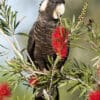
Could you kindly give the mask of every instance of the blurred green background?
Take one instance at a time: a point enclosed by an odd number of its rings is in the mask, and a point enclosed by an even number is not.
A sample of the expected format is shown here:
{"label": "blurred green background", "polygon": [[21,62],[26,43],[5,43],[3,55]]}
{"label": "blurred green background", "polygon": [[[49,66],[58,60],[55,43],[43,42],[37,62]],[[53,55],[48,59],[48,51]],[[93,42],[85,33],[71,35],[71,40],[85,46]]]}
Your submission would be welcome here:
{"label": "blurred green background", "polygon": [[[29,31],[31,28],[38,15],[39,2],[40,4],[41,0],[7,0],[9,5],[11,5],[12,9],[16,11],[18,11],[18,19],[23,18],[21,17],[25,16],[25,18],[19,26],[16,31],[16,33],[18,32],[22,32],[29,33]],[[66,11],[64,17],[69,18],[71,20],[72,20],[74,14],[76,17],[76,18],[78,17],[80,13],[83,6],[83,1],[85,0],[66,0]],[[89,6],[87,15],[88,17],[93,19],[97,26],[96,30],[98,31],[96,32],[100,32],[100,0],[88,0],[89,2]],[[93,57],[95,57],[95,55],[92,51],[80,49],[78,48],[74,48],[70,50],[70,58],[75,58],[79,61],[84,62],[88,64],[90,64]],[[12,100],[17,100],[18,97],[19,99],[20,100],[32,100],[31,96],[32,94],[32,90],[27,90],[25,86],[20,85],[16,90],[11,99]],[[60,100],[85,100],[83,99],[78,97],[79,91],[73,94],[67,93],[67,87],[69,87],[65,85],[65,86],[59,88],[60,92]],[[20,42],[20,46],[23,48],[25,48],[27,44],[27,37],[21,36],[19,36],[17,37]],[[12,58],[13,56],[12,50],[11,49],[7,52],[11,51],[10,52],[9,54],[5,56],[0,58],[0,63],[4,64],[5,66],[5,60],[8,59]],[[9,44],[2,39],[2,36],[0,36],[0,42],[5,45],[9,48],[10,48]],[[80,42],[78,43],[84,47],[88,48],[89,46],[90,45],[82,41],[78,41]],[[0,77],[0,82],[2,79],[2,81],[6,80],[2,77]],[[0,48],[0,51],[4,50]],[[82,37],[85,38],[85,37],[86,36]]]}

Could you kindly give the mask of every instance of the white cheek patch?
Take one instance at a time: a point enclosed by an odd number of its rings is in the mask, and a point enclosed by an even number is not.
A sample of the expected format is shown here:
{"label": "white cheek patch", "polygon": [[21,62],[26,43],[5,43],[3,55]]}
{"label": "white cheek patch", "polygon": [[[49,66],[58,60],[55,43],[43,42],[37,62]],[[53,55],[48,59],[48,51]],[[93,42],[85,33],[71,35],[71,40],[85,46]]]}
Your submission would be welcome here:
{"label": "white cheek patch", "polygon": [[64,4],[61,4],[57,5],[57,6],[53,13],[53,17],[54,19],[58,19],[60,16],[64,14],[65,10],[65,5]]}
{"label": "white cheek patch", "polygon": [[40,11],[45,11],[46,8],[49,1],[50,0],[44,0],[41,5],[40,7]]}

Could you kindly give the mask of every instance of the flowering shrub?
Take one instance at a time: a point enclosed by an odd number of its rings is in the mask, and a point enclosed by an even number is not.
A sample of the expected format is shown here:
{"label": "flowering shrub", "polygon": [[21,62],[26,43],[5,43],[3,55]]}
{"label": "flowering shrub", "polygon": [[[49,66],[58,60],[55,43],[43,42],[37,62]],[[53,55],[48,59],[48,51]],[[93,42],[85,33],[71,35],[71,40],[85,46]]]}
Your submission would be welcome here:
{"label": "flowering shrub", "polygon": [[4,100],[5,97],[9,97],[11,94],[10,88],[8,84],[9,83],[0,83],[0,100]]}
{"label": "flowering shrub", "polygon": [[87,100],[100,100],[100,91],[94,91],[89,94],[89,99]]}
{"label": "flowering shrub", "polygon": [[31,76],[28,80],[28,84],[29,82],[30,86],[34,86],[38,84],[38,82],[39,82],[37,78],[33,76]]}

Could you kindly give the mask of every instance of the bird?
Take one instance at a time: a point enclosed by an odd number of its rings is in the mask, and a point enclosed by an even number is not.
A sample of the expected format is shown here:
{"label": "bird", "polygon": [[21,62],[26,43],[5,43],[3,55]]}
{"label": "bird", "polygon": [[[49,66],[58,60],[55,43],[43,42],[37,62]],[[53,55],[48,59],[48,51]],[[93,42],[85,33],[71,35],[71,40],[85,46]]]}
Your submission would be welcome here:
{"label": "bird", "polygon": [[[46,69],[47,71],[48,69],[48,65],[50,64],[48,60],[48,56],[53,57],[53,59],[55,59],[57,55],[56,54],[52,48],[51,41],[51,36],[56,27],[59,25],[59,18],[64,14],[65,10],[65,0],[44,0],[40,3],[39,12],[37,19],[33,25],[30,31],[28,40],[27,51],[31,59],[34,63],[36,66],[37,67],[42,71]],[[60,68],[62,65],[65,61],[66,60],[61,60],[59,66],[60,64]],[[30,62],[29,58],[28,61]]]}

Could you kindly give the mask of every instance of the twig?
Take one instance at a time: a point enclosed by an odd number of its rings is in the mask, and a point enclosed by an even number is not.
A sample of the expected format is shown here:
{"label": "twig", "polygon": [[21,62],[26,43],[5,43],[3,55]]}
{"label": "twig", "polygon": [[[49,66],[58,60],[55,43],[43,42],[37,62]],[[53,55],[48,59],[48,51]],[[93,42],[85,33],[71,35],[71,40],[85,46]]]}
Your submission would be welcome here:
{"label": "twig", "polygon": [[34,74],[47,75],[47,73],[44,73],[39,71],[35,71],[30,67],[26,67],[26,71],[29,71],[33,73]]}
{"label": "twig", "polygon": [[51,80],[49,90],[51,90],[53,82],[53,78],[56,67],[57,64],[60,59],[60,57],[58,55],[53,65],[51,66],[53,66],[51,74]]}
{"label": "twig", "polygon": [[38,69],[36,68],[34,63],[31,58],[27,51],[26,50],[26,55],[31,63],[32,64],[32,68],[33,66],[35,71],[36,70]]}
{"label": "twig", "polygon": [[51,100],[49,95],[45,89],[43,89],[43,93],[46,100]]}
{"label": "twig", "polygon": [[19,44],[14,34],[13,36],[14,42],[15,42],[18,50],[21,51],[20,45]]}

